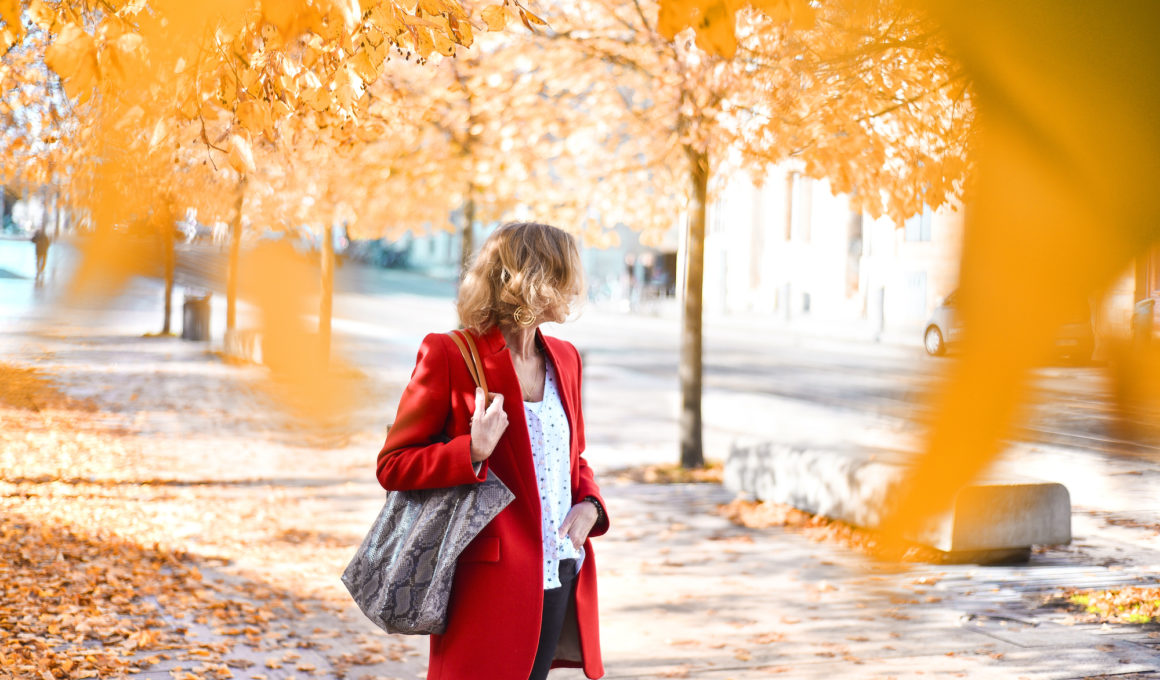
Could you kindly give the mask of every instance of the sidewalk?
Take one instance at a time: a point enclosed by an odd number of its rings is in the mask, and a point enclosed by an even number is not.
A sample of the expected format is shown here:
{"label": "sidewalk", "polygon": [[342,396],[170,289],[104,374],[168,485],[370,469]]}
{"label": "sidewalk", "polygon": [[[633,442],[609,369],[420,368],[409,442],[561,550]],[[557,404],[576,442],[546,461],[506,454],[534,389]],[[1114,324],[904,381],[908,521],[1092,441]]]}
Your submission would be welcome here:
{"label": "sidewalk", "polygon": [[[366,621],[348,599],[337,577],[378,510],[382,496],[371,471],[388,408],[407,376],[397,365],[382,370],[353,433],[322,446],[306,446],[300,432],[254,385],[262,369],[225,366],[197,344],[169,338],[142,338],[129,321],[154,314],[129,305],[114,317],[34,338],[14,329],[0,335],[6,362],[43,369],[70,395],[95,401],[97,412],[4,413],[0,526],[18,516],[68,543],[61,555],[88,554],[93,566],[110,565],[111,583],[128,580],[122,554],[171,565],[151,576],[175,592],[140,596],[141,615],[96,613],[93,620],[126,635],[90,639],[89,649],[125,649],[130,634],[151,631],[172,648],[141,641],[135,657],[157,659],[127,678],[423,678],[426,640],[384,635]],[[904,570],[876,565],[857,553],[783,529],[740,529],[714,513],[731,495],[715,485],[646,485],[616,482],[611,472],[622,450],[647,445],[650,429],[614,426],[604,429],[601,454],[592,461],[603,481],[614,530],[594,543],[601,585],[602,635],[608,678],[869,678],[938,677],[1066,679],[1160,673],[1160,634],[1155,627],[1084,625],[1071,613],[1043,605],[1043,598],[1065,587],[1099,587],[1155,581],[1160,543],[1149,529],[1112,523],[1096,513],[1076,513],[1073,546],[1036,553],[1030,564],[1016,567],[914,566]],[[615,389],[610,375],[589,385],[604,403],[587,415],[639,408],[639,393]],[[1090,497],[1128,487],[1132,474],[1092,466],[1076,472],[1098,482]],[[362,351],[400,357],[415,350],[383,343]],[[556,671],[556,680],[580,679],[576,671]]]}

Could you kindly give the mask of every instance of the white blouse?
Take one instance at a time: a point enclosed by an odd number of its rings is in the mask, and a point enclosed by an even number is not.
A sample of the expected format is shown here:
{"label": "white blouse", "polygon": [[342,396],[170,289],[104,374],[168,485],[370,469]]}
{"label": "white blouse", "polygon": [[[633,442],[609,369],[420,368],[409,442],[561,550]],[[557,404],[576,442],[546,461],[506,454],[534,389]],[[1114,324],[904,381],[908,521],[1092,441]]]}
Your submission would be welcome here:
{"label": "white blouse", "polygon": [[540,496],[542,523],[544,589],[559,588],[561,584],[559,577],[559,561],[566,559],[577,559],[577,570],[583,559],[583,550],[576,548],[568,537],[559,535],[559,529],[571,506],[570,443],[570,426],[557,389],[555,370],[550,361],[545,361],[546,371],[543,400],[539,402],[524,402],[525,411]]}

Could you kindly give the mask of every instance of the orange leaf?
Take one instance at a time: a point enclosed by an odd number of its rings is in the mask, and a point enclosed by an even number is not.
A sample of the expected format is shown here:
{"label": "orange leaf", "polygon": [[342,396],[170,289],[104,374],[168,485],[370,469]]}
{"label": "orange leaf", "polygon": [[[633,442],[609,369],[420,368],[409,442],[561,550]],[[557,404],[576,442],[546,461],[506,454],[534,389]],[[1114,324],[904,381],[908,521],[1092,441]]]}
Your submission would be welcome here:
{"label": "orange leaf", "polygon": [[489,30],[494,31],[501,31],[505,29],[510,16],[506,8],[501,5],[498,5],[485,8],[482,12],[481,15]]}

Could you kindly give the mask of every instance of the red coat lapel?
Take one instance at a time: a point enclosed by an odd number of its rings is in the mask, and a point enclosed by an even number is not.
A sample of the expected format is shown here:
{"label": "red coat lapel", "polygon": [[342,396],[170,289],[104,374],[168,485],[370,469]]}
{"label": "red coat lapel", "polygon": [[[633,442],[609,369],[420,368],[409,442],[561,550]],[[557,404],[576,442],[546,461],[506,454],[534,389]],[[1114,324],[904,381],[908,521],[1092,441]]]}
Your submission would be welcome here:
{"label": "red coat lapel", "polygon": [[511,488],[518,498],[535,503],[535,517],[538,525],[539,518],[538,491],[535,471],[522,396],[522,391],[502,333],[498,327],[494,327],[477,339],[489,390],[504,396],[504,408],[509,420],[508,428],[500,442],[508,444],[510,470],[496,470],[502,480]]}
{"label": "red coat lapel", "polygon": [[558,381],[558,390],[570,427],[570,462],[574,465],[579,454],[579,447],[578,410],[580,406],[578,384],[579,378],[577,371],[578,364],[568,351],[565,344],[559,340],[538,334],[549,359],[555,368]]}
{"label": "red coat lapel", "polygon": [[[505,410],[509,419],[508,433],[504,437],[510,448],[518,479],[509,480],[501,473],[501,478],[510,485],[514,484],[524,487],[526,497],[539,500],[539,492],[535,485],[536,477],[523,402],[522,392],[504,337],[497,326],[477,338],[490,391],[504,395]],[[574,467],[579,451],[578,409],[579,401],[577,362],[561,341],[544,335],[537,329],[537,335],[556,371],[560,398],[571,430],[570,457]]]}

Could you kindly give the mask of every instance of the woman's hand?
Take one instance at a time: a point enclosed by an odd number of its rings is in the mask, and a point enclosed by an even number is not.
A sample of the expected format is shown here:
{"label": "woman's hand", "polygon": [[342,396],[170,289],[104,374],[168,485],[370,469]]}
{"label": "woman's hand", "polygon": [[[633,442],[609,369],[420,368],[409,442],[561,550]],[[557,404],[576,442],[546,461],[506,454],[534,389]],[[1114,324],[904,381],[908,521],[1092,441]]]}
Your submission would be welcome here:
{"label": "woman's hand", "polygon": [[559,531],[560,537],[567,536],[578,551],[582,547],[599,516],[596,507],[592,502],[585,500],[572,506],[562,523]]}
{"label": "woman's hand", "polygon": [[471,421],[471,459],[474,464],[485,460],[491,456],[500,438],[508,426],[508,418],[503,408],[503,395],[493,393],[491,403],[484,409],[485,397],[483,390],[477,386],[475,397],[475,411]]}

